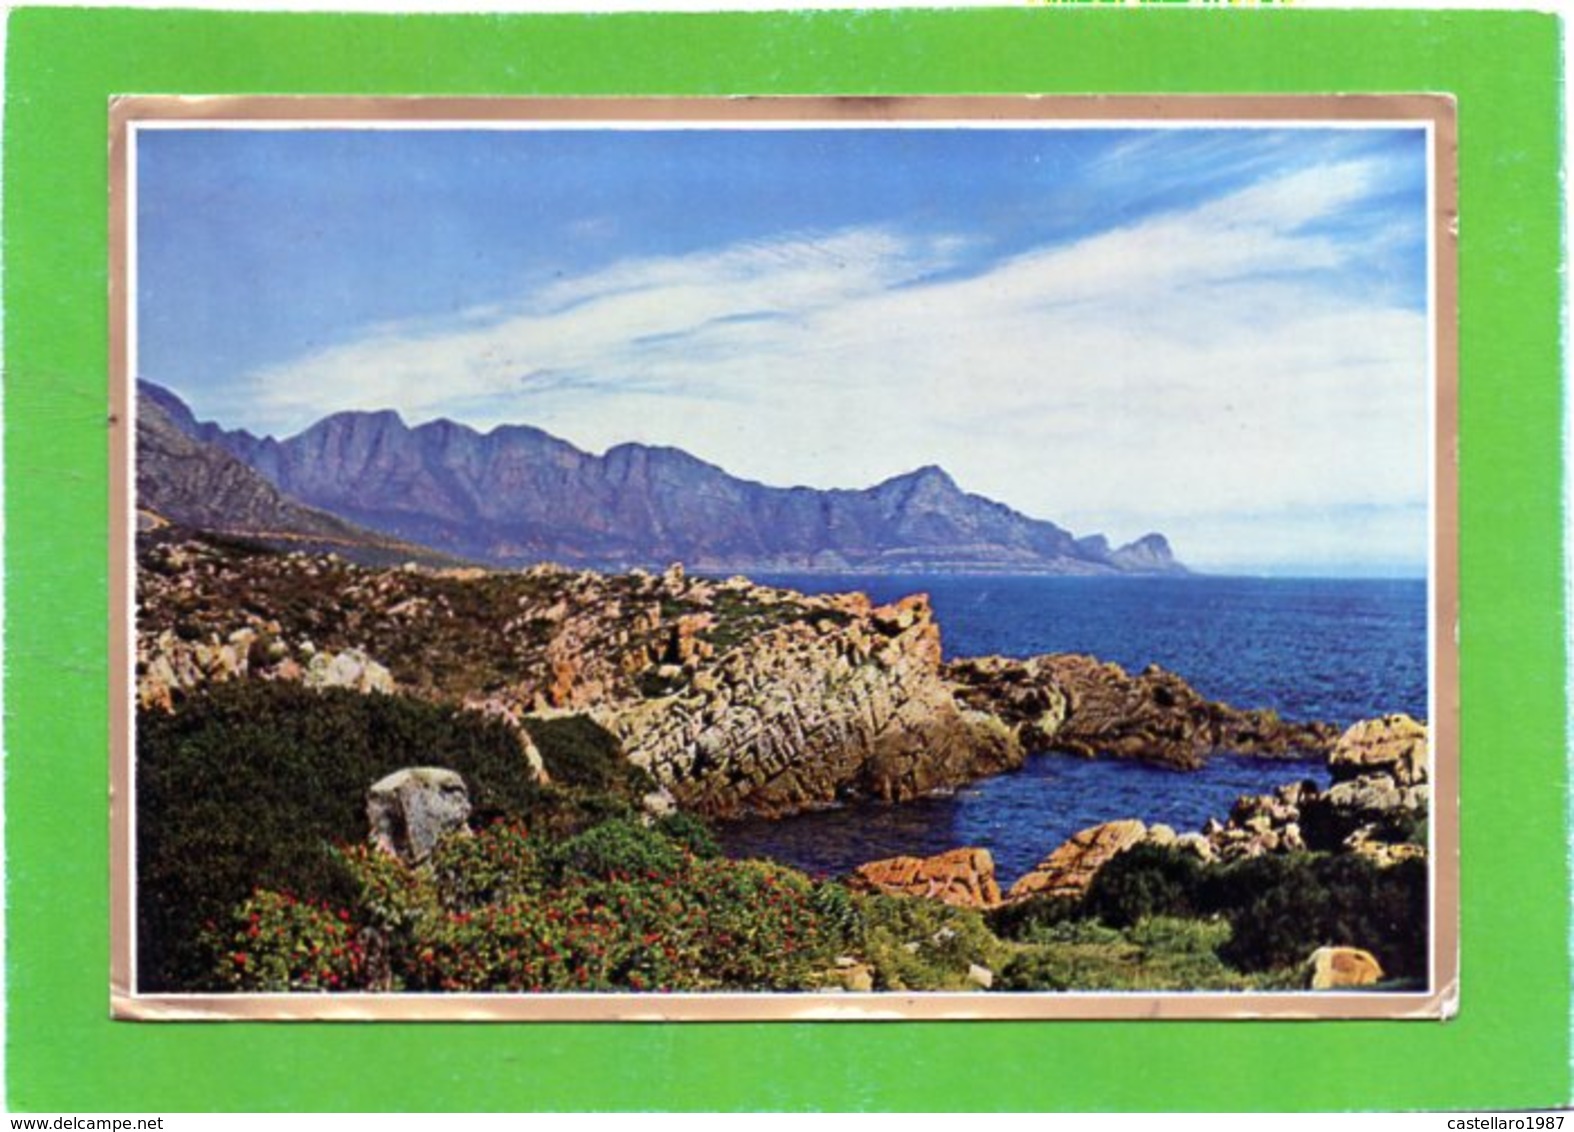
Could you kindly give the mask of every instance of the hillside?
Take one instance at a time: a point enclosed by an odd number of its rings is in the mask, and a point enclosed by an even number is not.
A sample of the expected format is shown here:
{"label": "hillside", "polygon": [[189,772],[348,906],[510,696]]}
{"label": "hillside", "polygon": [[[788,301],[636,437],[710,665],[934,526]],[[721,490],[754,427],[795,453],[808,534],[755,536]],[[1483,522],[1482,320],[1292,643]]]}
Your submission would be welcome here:
{"label": "hillside", "polygon": [[209,440],[214,430],[203,433],[182,403],[151,386],[139,389],[136,441],[136,502],[139,526],[153,528],[169,525],[248,537],[273,546],[333,549],[369,563],[416,560],[437,564],[452,562],[449,557],[378,534],[289,497],[252,468]]}

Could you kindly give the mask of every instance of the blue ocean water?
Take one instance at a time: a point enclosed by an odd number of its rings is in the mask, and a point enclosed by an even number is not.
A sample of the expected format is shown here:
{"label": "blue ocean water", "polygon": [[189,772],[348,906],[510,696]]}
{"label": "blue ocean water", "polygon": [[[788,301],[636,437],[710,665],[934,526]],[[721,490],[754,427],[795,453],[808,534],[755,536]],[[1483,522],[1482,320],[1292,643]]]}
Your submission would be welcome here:
{"label": "blue ocean water", "polygon": [[[1347,723],[1396,710],[1427,718],[1427,630],[1425,582],[1413,579],[1368,579],[928,577],[777,575],[756,580],[808,592],[863,591],[880,603],[917,591],[930,594],[948,656],[1002,655],[1023,657],[1045,652],[1085,652],[1136,670],[1155,662],[1182,675],[1205,696],[1241,707],[1272,707],[1288,718]],[[732,822],[718,831],[729,854],[770,856],[817,873],[837,874],[865,861],[903,853],[925,855],[966,844],[990,849],[1007,884],[1077,830],[1114,818],[1135,817],[1192,831],[1211,816],[1225,817],[1235,797],[1306,777],[1326,784],[1326,771],[1317,763],[1219,756],[1202,771],[1180,772],[1121,762],[1036,753],[1022,770],[971,785],[950,796],[923,799],[897,806],[860,805],[776,821]]]}

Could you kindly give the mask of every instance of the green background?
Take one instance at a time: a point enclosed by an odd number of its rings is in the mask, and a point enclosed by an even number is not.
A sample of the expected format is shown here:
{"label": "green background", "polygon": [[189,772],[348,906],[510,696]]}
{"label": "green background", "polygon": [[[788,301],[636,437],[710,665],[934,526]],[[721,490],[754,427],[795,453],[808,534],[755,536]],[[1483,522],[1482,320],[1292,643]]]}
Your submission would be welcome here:
{"label": "green background", "polygon": [[[1570,1098],[1567,800],[1560,567],[1558,29],[1554,18],[1526,13],[1030,9],[993,11],[585,16],[394,16],[42,9],[16,12],[10,21],[5,143],[6,776],[8,1089],[12,1109],[83,1111],[335,1109],[1385,1109],[1555,1105]],[[1463,964],[1460,1015],[1450,1022],[987,1023],[594,1025],[328,1024],[129,1024],[107,1018],[107,100],[116,93],[933,93],[1451,91],[1460,101],[1462,243]]]}

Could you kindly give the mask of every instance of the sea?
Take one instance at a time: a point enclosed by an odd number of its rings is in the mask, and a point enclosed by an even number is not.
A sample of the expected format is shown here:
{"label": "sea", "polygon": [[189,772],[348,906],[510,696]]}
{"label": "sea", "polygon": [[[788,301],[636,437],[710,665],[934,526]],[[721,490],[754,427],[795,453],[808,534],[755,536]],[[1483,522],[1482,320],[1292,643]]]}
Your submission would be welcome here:
{"label": "sea", "polygon": [[[947,657],[1081,652],[1139,671],[1153,662],[1182,675],[1204,696],[1244,708],[1273,708],[1286,718],[1346,724],[1399,710],[1425,721],[1428,715],[1427,588],[1422,579],[1168,578],[810,575],[757,575],[759,582],[809,593],[862,591],[880,604],[917,591],[930,595]],[[838,875],[863,862],[901,854],[927,856],[964,845],[990,849],[1003,884],[1010,884],[1076,831],[1119,817],[1162,822],[1181,832],[1199,829],[1209,817],[1224,818],[1236,798],[1307,778],[1325,787],[1328,773],[1320,762],[1217,755],[1200,771],[1178,771],[1121,761],[1032,752],[1023,768],[937,796],[897,804],[859,803],[778,820],[752,819],[721,824],[717,834],[729,856],[773,858],[817,875]]]}

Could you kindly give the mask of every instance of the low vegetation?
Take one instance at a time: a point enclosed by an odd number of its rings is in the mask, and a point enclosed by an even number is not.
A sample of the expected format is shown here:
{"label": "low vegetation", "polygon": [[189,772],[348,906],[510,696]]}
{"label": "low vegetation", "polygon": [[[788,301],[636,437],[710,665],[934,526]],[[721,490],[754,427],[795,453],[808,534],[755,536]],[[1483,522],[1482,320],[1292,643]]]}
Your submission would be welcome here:
{"label": "low vegetation", "polygon": [[[1321,946],[1354,946],[1370,951],[1395,983],[1424,980],[1427,967],[1427,872],[1423,861],[1409,860],[1384,868],[1356,855],[1312,853],[1270,854],[1224,864],[1206,864],[1184,851],[1146,844],[1133,847],[1104,866],[1081,901],[1035,900],[995,911],[991,924],[1003,937],[1031,944],[1109,944],[1134,945],[1144,973],[1130,980],[1132,990],[1167,972],[1185,976],[1175,986],[1289,985],[1310,953]],[[1103,985],[1101,978],[1120,969],[1106,964],[1115,954],[1099,955],[1100,976],[1082,969],[1067,986]],[[1202,958],[1204,940],[1212,961],[1203,967],[1175,964],[1187,955]],[[1064,976],[1051,964],[1038,970],[1051,985]],[[1152,933],[1160,925],[1194,925],[1185,933]],[[1087,935],[1090,923],[1111,936]]]}
{"label": "low vegetation", "polygon": [[[800,991],[851,988],[889,991],[1020,990],[1243,990],[1299,986],[1306,957],[1321,945],[1355,945],[1374,953],[1393,986],[1413,985],[1426,977],[1427,871],[1419,859],[1382,867],[1349,852],[1285,852],[1218,865],[1172,848],[1141,844],[1107,863],[1081,899],[1035,900],[982,912],[920,899],[863,893],[770,862],[726,860],[702,821],[681,813],[653,819],[642,807],[655,782],[627,760],[616,738],[585,715],[527,718],[523,725],[551,780],[537,781],[518,734],[502,720],[420,699],[252,679],[212,685],[137,718],[138,974],[143,991]],[[408,766],[446,766],[465,778],[473,808],[470,834],[451,837],[420,867],[408,867],[366,843],[365,790],[381,777]],[[716,643],[827,611],[790,603],[736,604],[724,589],[715,597]],[[422,600],[475,600],[475,620],[516,592],[447,586],[438,578]],[[1388,834],[1425,839],[1425,826],[1414,822]]]}
{"label": "low vegetation", "polygon": [[341,689],[310,690],[294,684],[241,681],[189,698],[174,713],[139,713],[137,739],[138,938],[141,986],[151,990],[180,989],[204,978],[210,965],[197,940],[203,925],[222,918],[255,888],[343,906],[355,895],[355,881],[333,848],[366,837],[365,790],[370,784],[404,766],[448,766],[465,778],[476,813],[483,820],[506,815],[567,837],[589,825],[634,813],[643,781],[622,758],[611,738],[587,720],[562,719],[534,736],[545,764],[569,782],[538,785],[514,733],[499,721],[401,696],[365,695]]}
{"label": "low vegetation", "polygon": [[826,621],[839,625],[846,625],[852,619],[845,612],[796,601],[784,595],[778,600],[768,603],[761,602],[756,594],[748,591],[732,592],[723,591],[717,595],[710,611],[714,619],[713,624],[700,635],[719,652],[723,653],[760,634],[791,624]]}
{"label": "low vegetation", "polygon": [[[338,853],[358,891],[341,906],[311,905],[306,914],[278,915],[285,896],[259,890],[234,910],[225,930],[212,937],[212,979],[234,989],[257,991],[316,990],[332,985],[361,990],[508,992],[624,990],[795,990],[810,984],[816,971],[830,967],[844,935],[816,909],[813,884],[799,872],[768,863],[698,857],[657,828],[613,820],[558,843],[533,836],[517,823],[498,822],[469,837],[449,838],[427,866],[409,867],[362,845]],[[340,953],[341,937],[326,930],[351,924],[359,948]]]}

